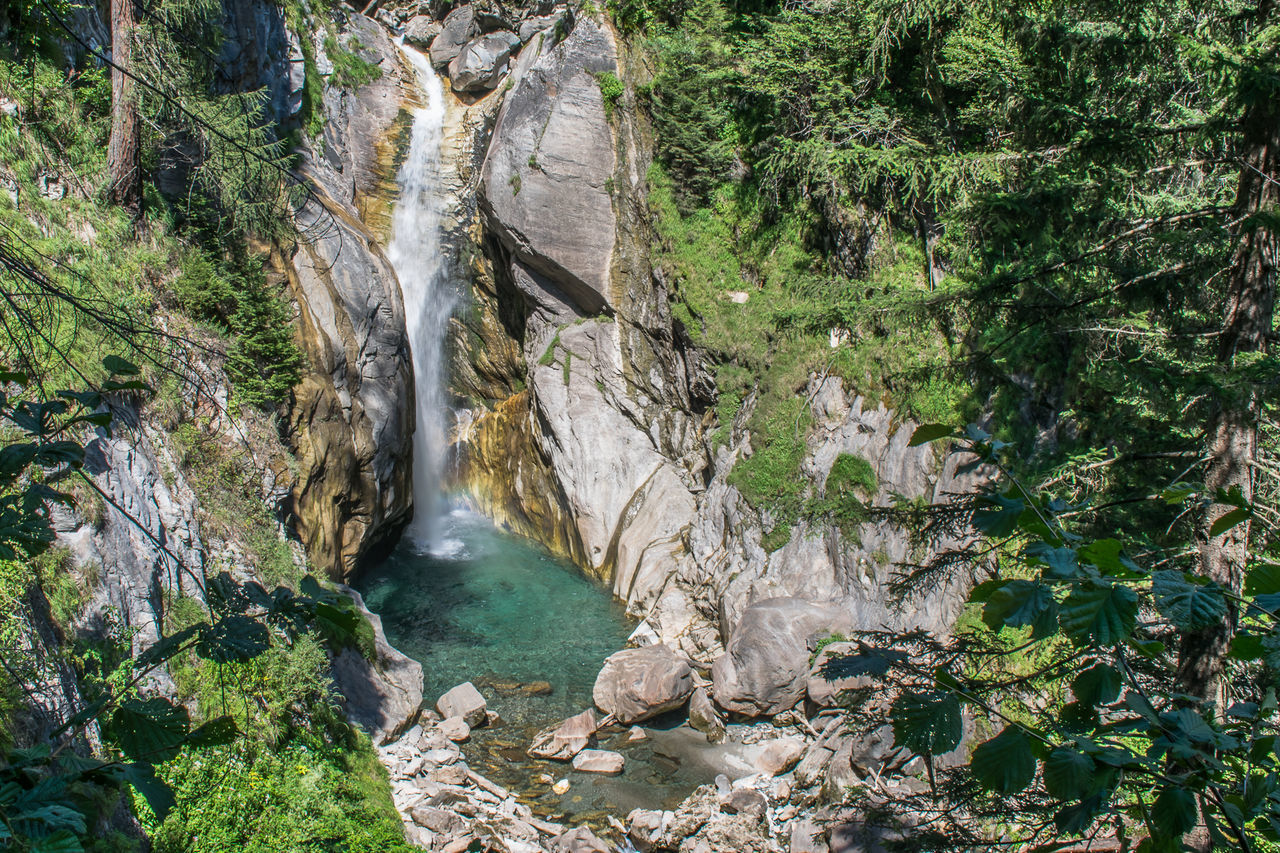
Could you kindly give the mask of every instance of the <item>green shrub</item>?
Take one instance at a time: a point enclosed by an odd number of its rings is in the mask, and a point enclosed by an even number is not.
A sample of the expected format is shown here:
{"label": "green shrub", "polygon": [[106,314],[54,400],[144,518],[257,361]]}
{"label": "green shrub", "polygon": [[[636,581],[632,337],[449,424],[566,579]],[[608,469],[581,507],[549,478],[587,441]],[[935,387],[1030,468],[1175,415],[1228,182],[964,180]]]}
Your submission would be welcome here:
{"label": "green shrub", "polygon": [[827,477],[825,489],[828,496],[861,492],[864,497],[874,496],[878,489],[878,478],[872,465],[864,458],[853,454],[841,453],[837,457]]}
{"label": "green shrub", "polygon": [[596,78],[599,85],[607,118],[611,120],[617,104],[625,91],[624,85],[615,73],[610,71],[597,73]]}
{"label": "green shrub", "polygon": [[352,90],[359,88],[381,78],[383,72],[378,64],[364,60],[357,52],[365,47],[358,39],[353,39],[348,47],[341,46],[332,35],[324,40],[325,52],[334,67],[329,79],[332,84],[341,88]]}
{"label": "green shrub", "polygon": [[317,746],[296,739],[270,750],[243,741],[230,746],[188,751],[165,767],[164,776],[174,789],[175,807],[153,834],[154,853],[277,853],[409,853],[413,850],[404,841],[402,827],[389,798],[387,780],[366,738],[354,747]]}

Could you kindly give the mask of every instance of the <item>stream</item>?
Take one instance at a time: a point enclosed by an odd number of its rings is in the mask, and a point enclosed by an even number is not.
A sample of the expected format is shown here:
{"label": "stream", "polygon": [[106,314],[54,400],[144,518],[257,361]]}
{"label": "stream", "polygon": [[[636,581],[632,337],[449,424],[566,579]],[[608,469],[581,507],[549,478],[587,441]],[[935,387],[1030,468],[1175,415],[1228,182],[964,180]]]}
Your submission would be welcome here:
{"label": "stream", "polygon": [[[600,748],[617,750],[627,758],[621,776],[576,772],[566,763],[529,759],[524,752],[539,729],[592,706],[591,689],[604,658],[623,646],[632,627],[608,591],[584,576],[577,568],[546,553],[535,544],[497,529],[488,519],[458,507],[439,519],[439,545],[426,553],[406,541],[387,561],[364,576],[358,586],[370,608],[381,615],[389,642],[423,664],[426,704],[460,682],[472,681],[502,719],[493,726],[476,729],[463,747],[469,766],[491,779],[514,790],[540,814],[563,816],[574,822],[599,822],[605,814],[625,815],[631,808],[672,808],[697,785],[712,782],[717,773],[736,770],[724,748],[710,746],[702,735],[682,724],[684,716],[646,723],[646,739],[629,744],[627,731],[616,728],[600,734]],[[571,782],[569,792],[557,796],[539,775]]]}

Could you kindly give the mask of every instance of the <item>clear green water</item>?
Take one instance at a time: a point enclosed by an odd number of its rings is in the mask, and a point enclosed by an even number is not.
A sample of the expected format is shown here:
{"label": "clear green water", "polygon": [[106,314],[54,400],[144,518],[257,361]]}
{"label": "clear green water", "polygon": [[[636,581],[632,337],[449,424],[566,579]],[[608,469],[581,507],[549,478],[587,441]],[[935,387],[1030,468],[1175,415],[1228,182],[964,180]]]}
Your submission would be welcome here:
{"label": "clear green water", "polygon": [[[524,752],[537,730],[591,706],[591,689],[603,660],[622,646],[633,627],[608,593],[572,566],[547,554],[534,544],[498,530],[487,518],[457,509],[443,520],[442,545],[434,554],[420,554],[406,543],[358,584],[370,608],[381,615],[389,642],[424,666],[424,695],[429,705],[453,685],[471,680],[503,719],[495,726],[476,730],[464,749],[472,769],[517,791],[541,813],[594,822],[608,812],[625,814],[630,808],[671,806],[699,784],[711,781],[720,769],[702,755],[706,743],[675,720],[656,723],[646,741],[628,744],[623,730],[601,734],[599,747],[620,750],[628,759],[624,773],[616,778],[575,772],[565,763],[530,760]],[[569,778],[572,788],[559,797],[536,778],[545,773],[556,779]]]}

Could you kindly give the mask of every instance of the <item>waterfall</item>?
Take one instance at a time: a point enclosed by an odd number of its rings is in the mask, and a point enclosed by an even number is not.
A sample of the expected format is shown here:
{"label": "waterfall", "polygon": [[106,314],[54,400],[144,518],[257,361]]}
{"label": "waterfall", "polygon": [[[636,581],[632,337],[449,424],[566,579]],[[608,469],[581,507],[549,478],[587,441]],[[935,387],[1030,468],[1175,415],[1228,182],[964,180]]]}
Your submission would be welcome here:
{"label": "waterfall", "polygon": [[441,177],[441,152],[445,114],[443,84],[424,55],[402,44],[401,48],[414,69],[426,103],[414,113],[409,149],[398,176],[400,195],[393,212],[391,237],[387,254],[400,282],[415,378],[416,428],[413,439],[414,517],[405,535],[422,551],[432,551],[439,547],[441,478],[447,445],[446,422],[449,407],[445,366],[445,342],[457,295],[449,279],[442,235],[445,195]]}

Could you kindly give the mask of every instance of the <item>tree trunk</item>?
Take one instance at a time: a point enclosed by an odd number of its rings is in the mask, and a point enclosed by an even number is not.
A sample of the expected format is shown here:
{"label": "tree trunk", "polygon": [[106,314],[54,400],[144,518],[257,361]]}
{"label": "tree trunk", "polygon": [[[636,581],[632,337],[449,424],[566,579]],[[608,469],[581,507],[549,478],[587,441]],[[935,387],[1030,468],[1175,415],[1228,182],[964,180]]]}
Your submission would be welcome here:
{"label": "tree trunk", "polygon": [[[1233,219],[1242,223],[1230,273],[1218,359],[1229,381],[1238,356],[1266,351],[1273,323],[1277,267],[1277,233],[1256,214],[1276,212],[1280,196],[1280,101],[1274,94],[1252,92],[1242,119],[1239,150],[1241,171]],[[1247,521],[1215,536],[1209,535],[1213,523],[1235,507],[1214,501],[1217,491],[1238,489],[1246,502],[1253,499],[1253,466],[1257,453],[1257,438],[1262,402],[1259,388],[1236,375],[1220,393],[1209,428],[1205,488],[1211,502],[1203,516],[1198,534],[1201,573],[1238,595],[1249,552],[1249,525]],[[1179,689],[1185,693],[1222,702],[1222,674],[1227,650],[1239,615],[1234,610],[1223,624],[1184,636],[1177,675]],[[1265,18],[1273,4],[1264,1],[1258,18]]]}
{"label": "tree trunk", "polygon": [[112,68],[112,124],[108,150],[108,201],[128,210],[135,219],[141,214],[142,193],[140,155],[141,127],[134,81],[125,73],[131,70],[133,42],[136,28],[134,0],[111,0]]}

